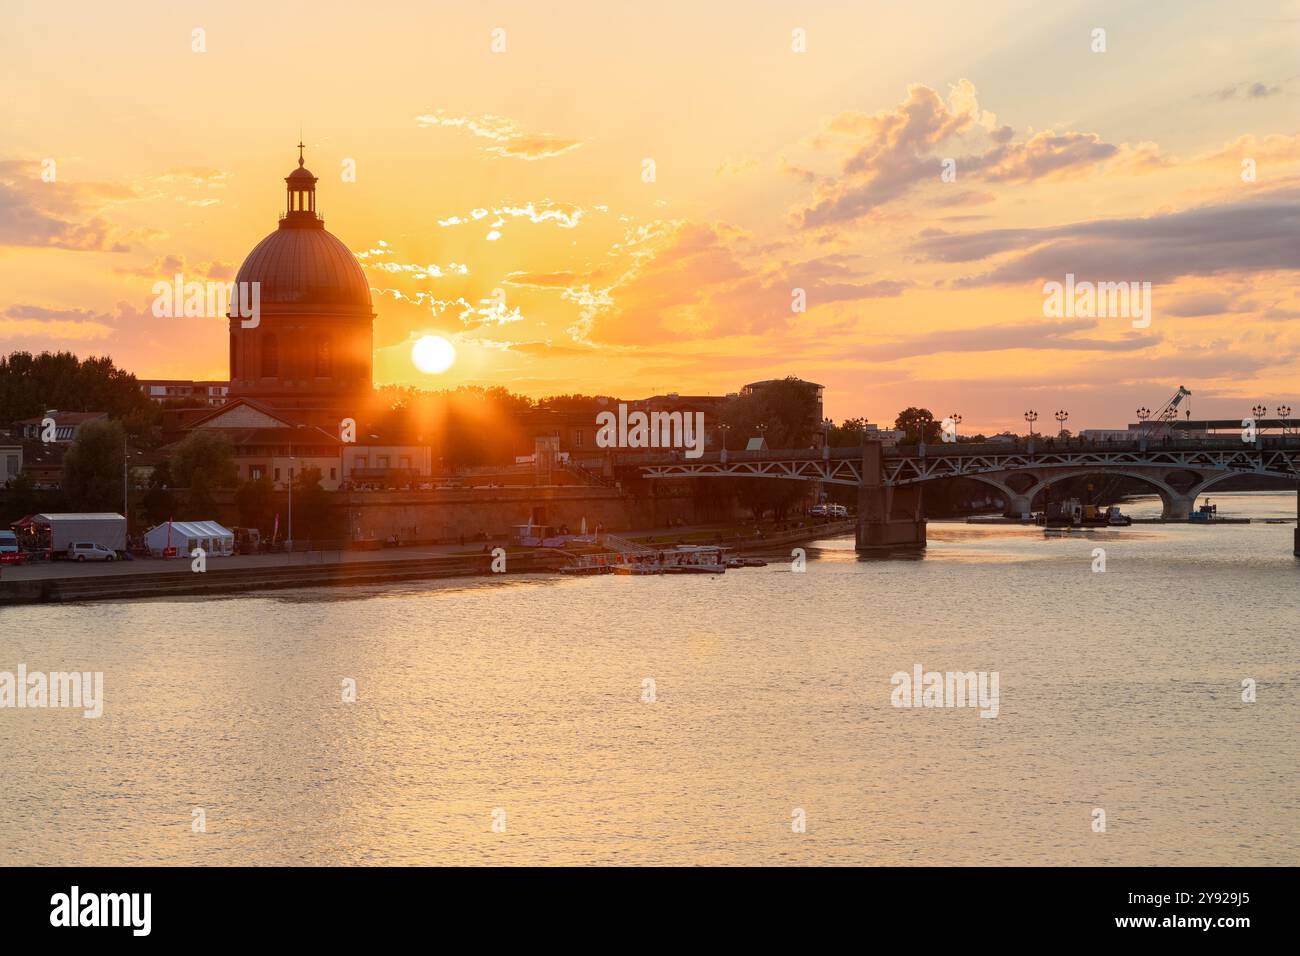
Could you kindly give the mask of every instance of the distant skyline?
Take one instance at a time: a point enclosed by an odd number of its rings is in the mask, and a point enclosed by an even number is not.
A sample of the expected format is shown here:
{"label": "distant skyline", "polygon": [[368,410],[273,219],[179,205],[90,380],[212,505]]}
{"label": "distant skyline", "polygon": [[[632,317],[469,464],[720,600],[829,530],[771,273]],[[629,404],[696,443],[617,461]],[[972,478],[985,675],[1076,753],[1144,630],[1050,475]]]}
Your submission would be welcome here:
{"label": "distant skyline", "polygon": [[[0,42],[7,94],[0,135],[0,348],[106,354],[141,378],[227,378],[224,318],[155,319],[150,288],[159,279],[229,280],[253,245],[276,227],[301,128],[325,226],[358,255],[374,292],[375,384],[498,385],[535,397],[560,393],[727,393],[750,381],[793,374],[826,385],[826,414],[885,422],[909,404],[963,414],[963,432],[1024,430],[1023,410],[1070,410],[1070,428],[1118,426],[1187,385],[1194,417],[1239,417],[1257,402],[1300,404],[1300,66],[1300,2],[861,5],[752,3],[735,9],[667,2],[650,9],[591,3],[309,5],[133,3],[131,20],[90,1],[55,6],[18,0]],[[1078,281],[1151,283],[1152,319],[1045,315],[1043,284]],[[412,344],[426,334],[448,338],[457,354],[446,372],[424,374],[411,361]]]}

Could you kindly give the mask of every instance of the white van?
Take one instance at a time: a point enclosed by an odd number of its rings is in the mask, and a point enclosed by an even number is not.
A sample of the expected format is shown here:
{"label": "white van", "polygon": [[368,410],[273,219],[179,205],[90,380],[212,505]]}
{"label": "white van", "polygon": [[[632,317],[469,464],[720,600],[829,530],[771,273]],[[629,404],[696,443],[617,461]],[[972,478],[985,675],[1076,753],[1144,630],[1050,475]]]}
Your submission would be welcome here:
{"label": "white van", "polygon": [[68,549],[68,559],[78,561],[97,560],[114,561],[117,557],[116,552],[102,544],[87,542],[73,542]]}

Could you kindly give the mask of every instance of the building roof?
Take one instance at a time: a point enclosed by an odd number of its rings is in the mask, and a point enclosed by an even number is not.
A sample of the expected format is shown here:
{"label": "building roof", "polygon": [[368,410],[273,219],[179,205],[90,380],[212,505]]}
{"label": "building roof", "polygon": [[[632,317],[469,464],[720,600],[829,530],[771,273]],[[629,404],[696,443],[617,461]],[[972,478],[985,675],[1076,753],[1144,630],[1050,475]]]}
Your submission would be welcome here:
{"label": "building roof", "polygon": [[824,388],[824,386],[816,383],[800,379],[796,377],[763,380],[749,383],[743,388],[752,390],[752,389],[779,384],[788,381],[792,381],[796,384],[818,388]]}
{"label": "building roof", "polygon": [[292,195],[310,199],[309,208],[289,208],[276,230],[265,237],[246,257],[235,278],[236,283],[258,283],[260,308],[272,311],[309,307],[313,310],[373,314],[369,284],[357,259],[341,241],[324,229],[324,221],[315,211],[314,199],[316,178],[304,166],[301,151],[298,165],[285,180]]}
{"label": "building roof", "polygon": [[55,410],[51,410],[46,413],[38,416],[21,420],[15,423],[19,425],[40,425],[46,417],[54,418],[56,425],[77,425],[92,420],[107,418],[107,413],[102,411],[96,412],[66,412]]}
{"label": "building roof", "polygon": [[117,513],[42,513],[31,516],[33,520],[48,522],[50,520],[111,520],[126,521],[125,517]]}
{"label": "building roof", "polygon": [[236,276],[236,283],[259,283],[260,306],[321,306],[371,311],[372,305],[369,284],[355,256],[340,240],[322,228],[290,228],[279,228],[267,236],[247,255]]}

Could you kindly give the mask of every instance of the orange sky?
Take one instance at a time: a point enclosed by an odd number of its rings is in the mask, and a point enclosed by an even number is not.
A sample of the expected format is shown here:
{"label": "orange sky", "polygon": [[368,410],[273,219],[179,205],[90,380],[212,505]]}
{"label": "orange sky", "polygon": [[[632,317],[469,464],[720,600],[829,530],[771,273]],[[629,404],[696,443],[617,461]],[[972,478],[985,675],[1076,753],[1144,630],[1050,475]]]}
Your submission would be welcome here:
{"label": "orange sky", "polygon": [[[154,318],[150,288],[159,278],[226,279],[277,220],[301,125],[326,226],[361,257],[375,294],[376,380],[436,387],[494,383],[534,396],[563,392],[728,392],[751,380],[793,373],[826,384],[828,414],[888,420],[906,404],[963,414],[965,431],[1021,427],[1024,408],[1071,410],[1071,427],[1119,425],[1186,384],[1196,416],[1240,416],[1255,402],[1300,404],[1300,302],[1292,283],[1300,264],[1300,3],[1261,3],[1151,3],[713,4],[160,3],[11,3],[0,50],[6,96],[0,134],[0,347],[106,353],[142,377],[225,378],[225,320]],[[1153,321],[1142,329],[1125,316],[1054,318],[1044,315],[1044,281],[1151,282]],[[441,376],[417,372],[409,348],[422,333],[450,338],[459,360]],[[1092,52],[1096,28],[1105,29],[1105,52]],[[791,311],[799,288],[808,310]]]}

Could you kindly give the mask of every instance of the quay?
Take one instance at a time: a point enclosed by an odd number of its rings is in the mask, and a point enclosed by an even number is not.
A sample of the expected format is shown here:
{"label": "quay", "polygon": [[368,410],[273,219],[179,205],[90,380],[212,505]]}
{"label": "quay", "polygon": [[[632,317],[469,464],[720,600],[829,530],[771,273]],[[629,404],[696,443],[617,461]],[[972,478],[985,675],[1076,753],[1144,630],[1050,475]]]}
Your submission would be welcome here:
{"label": "quay", "polygon": [[[492,575],[492,544],[488,551],[468,552],[456,545],[391,548],[378,551],[342,550],[208,557],[206,571],[192,572],[190,559],[157,559],[95,563],[56,562],[0,568],[0,608],[7,605],[243,594],[276,589],[353,586]],[[811,525],[763,535],[724,535],[722,545],[736,552],[773,551],[811,540],[853,533],[853,521]],[[504,575],[556,573],[574,562],[574,555],[554,548],[508,549]],[[646,537],[648,547],[670,549],[669,539],[701,538],[708,531],[695,528],[690,534],[663,533]]]}

